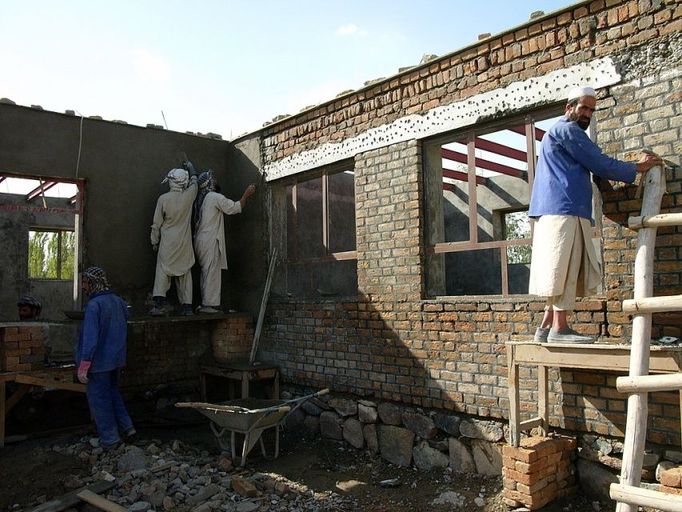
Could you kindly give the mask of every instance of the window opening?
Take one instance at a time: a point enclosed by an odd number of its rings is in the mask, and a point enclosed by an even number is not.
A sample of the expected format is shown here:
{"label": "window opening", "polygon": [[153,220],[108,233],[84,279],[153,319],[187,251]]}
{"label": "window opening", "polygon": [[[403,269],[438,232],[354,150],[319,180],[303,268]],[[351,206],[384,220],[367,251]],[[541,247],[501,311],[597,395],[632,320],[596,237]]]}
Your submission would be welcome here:
{"label": "window opening", "polygon": [[306,178],[302,177],[285,186],[287,213],[286,218],[287,294],[300,297],[348,296],[357,294],[357,256],[356,251],[354,171],[346,168],[342,170],[325,170],[320,174]]}
{"label": "window opening", "polygon": [[427,199],[425,203],[426,233],[427,295],[506,295],[527,293],[531,248],[531,227],[527,214],[535,167],[542,137],[546,131],[558,118],[560,107],[471,129],[424,143],[425,186]]}
{"label": "window opening", "polygon": [[35,229],[28,232],[28,278],[33,279],[43,279],[72,280],[74,275],[75,239],[75,232],[71,230],[51,229]]}

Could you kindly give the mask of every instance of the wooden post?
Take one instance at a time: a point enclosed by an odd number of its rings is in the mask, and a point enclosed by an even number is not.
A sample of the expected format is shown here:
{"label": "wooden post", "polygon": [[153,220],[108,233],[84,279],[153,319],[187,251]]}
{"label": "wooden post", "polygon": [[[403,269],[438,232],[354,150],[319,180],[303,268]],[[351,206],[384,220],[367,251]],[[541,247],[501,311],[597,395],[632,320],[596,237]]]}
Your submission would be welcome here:
{"label": "wooden post", "polygon": [[520,432],[519,430],[520,422],[518,388],[519,384],[518,369],[515,360],[515,346],[507,343],[508,386],[509,406],[509,418],[510,442],[513,447],[518,447],[520,442]]}
{"label": "wooden post", "polygon": [[538,381],[538,415],[541,421],[541,432],[543,436],[547,436],[548,428],[549,411],[548,402],[548,368],[543,365],[538,365],[537,369]]}
{"label": "wooden post", "polygon": [[273,277],[274,270],[277,259],[277,249],[275,248],[272,252],[267,276],[264,290],[258,318],[253,340],[249,361],[250,366],[254,364],[256,356],[258,343],[262,326],[270,289]]}
{"label": "wooden post", "polygon": [[0,448],[4,447],[5,435],[5,422],[6,418],[5,415],[6,397],[5,399],[6,391],[6,385],[4,380],[0,379]]}
{"label": "wooden post", "polygon": [[[626,428],[620,485],[625,486],[639,487],[646,439],[646,432],[648,413],[648,392],[632,393],[628,399]],[[649,227],[638,231],[637,249],[634,272],[634,299],[636,300],[653,296],[653,266],[657,228]],[[651,330],[651,313],[636,314],[633,320],[629,377],[648,375],[649,365]],[[645,187],[641,213],[644,218],[659,214],[661,201],[665,188],[665,175],[662,167],[658,166],[651,169],[644,178]],[[638,507],[629,503],[619,502],[615,512],[636,512]]]}

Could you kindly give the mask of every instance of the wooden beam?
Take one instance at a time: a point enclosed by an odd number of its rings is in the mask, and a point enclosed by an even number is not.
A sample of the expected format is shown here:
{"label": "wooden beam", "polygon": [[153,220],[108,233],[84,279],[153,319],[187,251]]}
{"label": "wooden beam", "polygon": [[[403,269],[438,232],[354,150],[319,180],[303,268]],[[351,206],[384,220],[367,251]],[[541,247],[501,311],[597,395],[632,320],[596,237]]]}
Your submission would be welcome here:
{"label": "wooden beam", "polygon": [[637,299],[623,300],[623,312],[630,314],[638,314],[675,311],[682,311],[682,293],[681,295],[667,296],[652,297]]}
{"label": "wooden beam", "polygon": [[476,149],[479,149],[491,152],[513,159],[525,162],[527,161],[527,153],[523,151],[515,149],[505,145],[497,143],[478,137],[475,138]]}
{"label": "wooden beam", "polygon": [[[506,165],[480,158],[475,158],[475,166],[478,168],[484,169],[503,174],[520,178],[525,177],[526,172]],[[461,163],[467,163],[468,159],[467,155],[450,150],[451,149],[442,148],[442,154],[443,158]]]}
{"label": "wooden beam", "polygon": [[26,201],[30,201],[36,197],[42,194],[46,191],[57,185],[57,181],[46,181],[28,193],[26,197]]}
{"label": "wooden beam", "polygon": [[682,512],[682,496],[644,489],[638,487],[619,484],[611,484],[610,489],[610,497],[616,501],[633,505],[636,511],[638,506],[649,507],[667,512]]}
{"label": "wooden beam", "polygon": [[643,216],[636,216],[628,218],[628,227],[632,229],[640,229],[646,227],[651,227],[674,226],[682,225],[682,213],[671,213],[667,214],[659,214],[647,217]]}
{"label": "wooden beam", "polygon": [[[468,173],[443,168],[442,173],[444,177],[453,179],[461,181],[468,181]],[[476,183],[479,185],[486,184],[487,179],[481,176],[476,176]]]}
{"label": "wooden beam", "polygon": [[[524,135],[526,135],[526,131],[525,126],[518,126],[520,127],[508,128],[509,132],[510,131]],[[545,133],[545,131],[539,128],[535,127],[535,137],[537,141],[541,141]]]}
{"label": "wooden beam", "polygon": [[536,417],[520,422],[519,427],[519,431],[524,431],[529,430],[533,428],[542,426],[544,422],[543,418],[539,417]]}
{"label": "wooden beam", "polygon": [[86,385],[72,382],[66,382],[46,377],[42,377],[24,374],[17,374],[13,379],[18,383],[43,387],[52,387],[72,391],[86,393]]}
{"label": "wooden beam", "polygon": [[98,494],[86,489],[78,493],[77,497],[86,502],[98,508],[107,512],[127,512],[127,508],[117,504],[103,497]]}
{"label": "wooden beam", "polygon": [[115,486],[115,482],[111,482],[103,480],[79,489],[70,492],[50,501],[44,503],[34,508],[31,512],[59,512],[61,511],[79,504],[81,500],[79,499],[77,495],[85,490],[89,490],[94,493],[106,492]]}
{"label": "wooden beam", "polygon": [[682,390],[682,373],[677,374],[663,375],[654,375],[618,377],[616,380],[617,390],[624,393],[637,392],[670,391]]}

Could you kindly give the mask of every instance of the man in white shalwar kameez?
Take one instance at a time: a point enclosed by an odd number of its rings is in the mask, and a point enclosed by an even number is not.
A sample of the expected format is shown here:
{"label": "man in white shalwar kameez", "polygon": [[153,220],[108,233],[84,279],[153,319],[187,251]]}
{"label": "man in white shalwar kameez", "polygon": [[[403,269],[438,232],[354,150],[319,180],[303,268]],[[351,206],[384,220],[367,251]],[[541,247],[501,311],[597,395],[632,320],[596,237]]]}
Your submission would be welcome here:
{"label": "man in white shalwar kameez", "polygon": [[181,315],[192,315],[192,282],[191,269],[195,262],[191,230],[192,208],[198,189],[196,176],[190,176],[186,169],[172,169],[164,180],[169,183],[170,191],[160,196],[157,203],[151,228],[151,245],[158,253],[153,293],[154,307],[149,314],[159,316],[166,314],[166,295],[171,285],[171,279],[175,278],[178,300],[182,306]]}
{"label": "man in white shalwar kameez", "polygon": [[227,266],[224,220],[224,215],[239,214],[250,196],[255,192],[255,186],[251,185],[247,187],[239,201],[235,202],[215,191],[215,182],[212,171],[207,171],[198,176],[199,192],[194,205],[194,223],[195,227],[194,240],[195,252],[201,268],[201,284],[202,304],[198,311],[202,313],[219,313],[221,298],[221,273]]}

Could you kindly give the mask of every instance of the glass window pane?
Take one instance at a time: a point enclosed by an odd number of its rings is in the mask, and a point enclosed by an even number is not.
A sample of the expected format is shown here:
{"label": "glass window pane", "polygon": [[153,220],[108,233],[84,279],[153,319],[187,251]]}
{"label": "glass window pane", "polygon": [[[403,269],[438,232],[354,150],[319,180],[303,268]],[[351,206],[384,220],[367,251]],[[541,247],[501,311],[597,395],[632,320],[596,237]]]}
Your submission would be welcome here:
{"label": "glass window pane", "polygon": [[29,231],[28,271],[29,278],[45,279],[56,279],[58,275],[58,233],[46,231]]}
{"label": "glass window pane", "polygon": [[352,251],[356,249],[355,225],[355,214],[354,171],[349,171],[328,175],[329,231],[329,249],[331,253],[347,251]]}
{"label": "glass window pane", "polygon": [[298,259],[310,258],[323,256],[325,252],[323,241],[323,219],[322,196],[322,177],[312,179],[298,183],[296,192],[297,214],[297,241]]}

